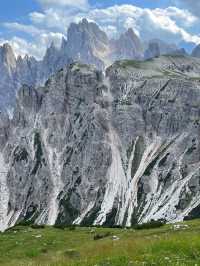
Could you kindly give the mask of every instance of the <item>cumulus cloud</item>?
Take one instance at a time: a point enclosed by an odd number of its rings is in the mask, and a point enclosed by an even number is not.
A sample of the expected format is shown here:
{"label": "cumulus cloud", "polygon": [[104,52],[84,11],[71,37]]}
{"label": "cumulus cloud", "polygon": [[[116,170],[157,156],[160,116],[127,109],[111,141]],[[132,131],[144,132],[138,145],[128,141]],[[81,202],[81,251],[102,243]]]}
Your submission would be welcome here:
{"label": "cumulus cloud", "polygon": [[43,30],[41,30],[36,27],[32,25],[21,24],[16,22],[12,22],[8,23],[3,23],[4,27],[8,28],[9,29],[15,31],[19,31],[30,34],[34,36],[42,33],[43,32],[45,31]]}
{"label": "cumulus cloud", "polygon": [[182,7],[187,9],[196,16],[199,17],[200,17],[200,1],[198,0],[174,0],[175,4],[177,4]]}
{"label": "cumulus cloud", "polygon": [[21,54],[23,56],[27,54],[32,55],[38,59],[40,59],[45,53],[47,47],[49,47],[52,42],[54,43],[56,47],[60,47],[61,43],[63,37],[67,38],[66,37],[63,33],[50,31],[46,29],[41,29],[36,27],[36,26],[17,23],[13,22],[14,23],[4,23],[3,26],[15,33],[18,32],[26,33],[26,34],[31,37],[27,39],[20,38],[16,36],[12,37],[10,40],[6,40],[2,38],[0,39],[0,43],[6,42],[10,42],[17,56]]}
{"label": "cumulus cloud", "polygon": [[38,26],[43,27],[49,29],[54,29],[58,30],[63,33],[66,33],[68,27],[70,22],[73,21],[73,15],[70,15],[68,11],[67,12],[60,10],[55,11],[52,7],[51,9],[45,10],[44,13],[34,12],[30,14],[29,13],[30,20],[31,18],[32,23]]}
{"label": "cumulus cloud", "polygon": [[169,7],[165,9],[156,9],[154,10],[161,14],[166,16],[169,17],[174,20],[179,24],[184,26],[189,27],[193,26],[198,20],[199,19],[187,10],[185,9],[180,9],[176,7]]}
{"label": "cumulus cloud", "polygon": [[25,56],[26,54],[33,55],[37,58],[40,58],[41,54],[41,49],[38,49],[38,47],[35,43],[29,42],[21,38],[17,37],[14,37],[8,40],[9,39],[6,39],[0,38],[0,45],[1,45],[8,42],[10,43],[14,51],[16,56],[21,55],[21,56]]}
{"label": "cumulus cloud", "polygon": [[65,7],[67,6],[81,8],[87,8],[89,5],[87,0],[37,0],[40,4],[46,8],[54,6],[55,7]]}
{"label": "cumulus cloud", "polygon": [[61,35],[63,34],[50,32],[48,33],[43,33],[41,34],[36,38],[32,41],[28,41],[25,39],[14,36],[13,38],[9,39],[0,38],[0,46],[4,43],[9,42],[11,45],[14,51],[16,56],[21,55],[21,56],[25,56],[26,54],[31,55],[38,59],[42,59],[41,58],[45,53],[47,47],[49,47],[52,42],[56,45],[54,46],[60,47],[62,38],[65,36]]}
{"label": "cumulus cloud", "polygon": [[[68,26],[72,22],[79,22],[83,17],[95,22],[112,38],[116,38],[121,33],[131,27],[142,39],[147,40],[154,38],[159,38],[167,42],[178,43],[182,41],[189,42],[200,43],[200,36],[192,33],[192,28],[198,22],[198,18],[188,10],[175,7],[161,8],[152,9],[146,8],[141,8],[130,4],[116,5],[104,8],[96,8],[89,5],[87,0],[37,0],[43,7],[42,12],[33,12],[29,14],[30,25],[21,24],[16,22],[10,23],[4,23],[5,27],[16,32],[23,32],[32,36],[32,42],[24,40],[26,43],[24,51],[37,56],[38,57],[43,55],[46,47],[53,40],[59,45],[62,37],[66,35]],[[17,38],[17,44],[19,44],[19,40]],[[184,0],[185,2],[189,2],[189,0]]]}
{"label": "cumulus cloud", "polygon": [[[89,18],[95,21],[105,29],[112,26],[114,28],[119,32],[126,30],[128,27],[132,27],[142,38],[147,40],[153,38],[160,38],[168,42],[175,42],[177,43],[183,40],[187,42],[192,41],[199,44],[200,37],[192,34],[182,25],[192,26],[192,24],[196,22],[196,18],[190,13],[188,11],[179,9],[174,7],[170,7],[165,9],[145,9],[133,6],[134,5],[117,5],[104,9],[96,9],[90,10],[87,15]],[[114,33],[117,31],[113,31]]]}

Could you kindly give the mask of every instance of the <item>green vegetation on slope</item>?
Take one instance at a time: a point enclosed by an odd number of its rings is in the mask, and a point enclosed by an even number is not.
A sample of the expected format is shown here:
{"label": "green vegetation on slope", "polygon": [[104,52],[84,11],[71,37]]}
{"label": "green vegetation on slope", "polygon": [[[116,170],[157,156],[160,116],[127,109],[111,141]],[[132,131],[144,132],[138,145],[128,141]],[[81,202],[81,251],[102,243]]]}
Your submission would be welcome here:
{"label": "green vegetation on slope", "polygon": [[141,68],[145,65],[145,62],[141,61],[133,60],[122,60],[120,61],[116,61],[115,63],[116,65],[124,68],[128,67]]}
{"label": "green vegetation on slope", "polygon": [[165,225],[159,228],[143,230],[108,228],[73,228],[69,228],[41,227],[17,226],[0,235],[0,265],[5,266],[113,266],[156,265],[160,266],[167,265],[174,266],[172,265],[191,266],[200,265],[200,220],[194,220],[180,225]]}

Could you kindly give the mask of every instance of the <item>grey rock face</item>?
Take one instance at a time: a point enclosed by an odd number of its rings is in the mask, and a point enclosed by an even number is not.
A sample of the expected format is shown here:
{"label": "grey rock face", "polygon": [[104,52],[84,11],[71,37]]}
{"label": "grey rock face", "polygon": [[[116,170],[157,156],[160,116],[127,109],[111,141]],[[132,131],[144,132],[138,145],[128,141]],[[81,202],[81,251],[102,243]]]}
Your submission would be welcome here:
{"label": "grey rock face", "polygon": [[89,22],[85,18],[77,24],[73,23],[70,26],[67,33],[67,40],[63,39],[61,47],[58,50],[52,42],[51,47],[48,48],[44,57],[40,62],[33,57],[28,56],[15,58],[15,56],[10,45],[6,44],[0,47],[0,75],[2,78],[0,82],[0,110],[13,109],[15,102],[15,95],[19,88],[24,84],[31,86],[35,86],[44,85],[45,82],[49,77],[67,64],[76,61],[86,64],[94,64],[98,69],[103,70],[110,65],[116,60],[125,59],[141,59],[143,56],[143,48],[140,40],[133,31],[132,29],[121,35],[119,39],[114,41],[109,40],[108,35],[99,28],[97,24]]}
{"label": "grey rock face", "polygon": [[123,34],[121,34],[120,38],[111,42],[112,60],[113,61],[125,59],[142,59],[143,57],[143,47],[142,43],[139,38],[134,32],[131,28],[129,30]]}
{"label": "grey rock face", "polygon": [[69,58],[62,56],[60,52],[52,45],[48,48],[45,56],[42,61],[38,61],[33,57],[27,55],[23,58],[20,56],[16,58],[10,45],[6,44],[0,48],[0,73],[1,77],[0,84],[0,110],[4,111],[6,110],[8,111],[14,107],[15,103],[16,93],[20,87],[24,84],[31,86],[38,86],[44,84],[48,77],[49,77],[65,65],[72,61]]}
{"label": "grey rock face", "polygon": [[163,55],[170,54],[179,49],[178,48],[175,44],[173,44],[167,43],[159,39],[154,39],[149,42],[152,42],[157,43],[159,47],[160,51],[160,54]]}
{"label": "grey rock face", "polygon": [[102,31],[100,29],[95,23],[89,23],[85,18],[78,24],[72,23],[68,30],[68,36],[66,46],[65,48],[68,52],[68,56],[72,58],[76,61],[80,61],[83,63],[96,65],[99,69],[103,69],[105,65],[103,59],[105,53],[107,53],[109,42],[107,35]]}
{"label": "grey rock face", "polygon": [[146,62],[136,61],[122,61],[116,63],[106,70],[106,77],[92,66],[72,64],[60,71],[49,79],[44,86],[37,89],[24,86],[18,91],[16,108],[12,120],[1,113],[0,120],[0,143],[1,147],[0,160],[1,171],[0,176],[0,229],[3,230],[21,220],[30,220],[38,224],[73,223],[86,225],[97,224],[111,225],[116,224],[129,226],[137,222],[141,223],[154,219],[164,219],[168,221],[180,221],[187,217],[195,217],[200,204],[200,160],[199,156],[200,148],[199,134],[200,126],[200,84],[199,80],[200,64],[199,59],[179,56],[163,56]]}
{"label": "grey rock face", "polygon": [[160,55],[160,50],[159,46],[157,42],[150,42],[148,48],[145,52],[144,58],[146,59],[150,59],[155,57],[159,57]]}
{"label": "grey rock face", "polygon": [[184,51],[178,49],[176,46],[164,43],[160,40],[153,40],[149,45],[149,47],[144,56],[144,50],[142,42],[132,29],[128,29],[125,33],[121,34],[120,38],[116,40],[109,40],[108,36],[94,23],[89,22],[85,19],[77,24],[73,23],[69,27],[66,41],[63,37],[61,48],[56,48],[53,42],[49,48],[48,48],[44,57],[41,61],[29,56],[15,58],[12,48],[7,44],[1,47],[0,48],[0,76],[2,77],[0,81],[0,110],[8,110],[11,114],[15,103],[15,95],[19,88],[24,84],[34,87],[44,85],[45,82],[49,77],[67,64],[76,61],[86,64],[94,64],[98,69],[103,70],[112,64],[115,60],[132,59],[141,60],[145,58],[152,58],[161,54],[173,54],[180,55],[184,54]]}
{"label": "grey rock face", "polygon": [[172,52],[171,53],[170,55],[184,56],[188,56],[188,54],[184,48],[179,48],[181,49],[178,49]]}
{"label": "grey rock face", "polygon": [[195,57],[200,58],[200,44],[198,45],[194,48],[192,52],[192,56]]}
{"label": "grey rock face", "polygon": [[148,59],[160,56],[161,55],[172,55],[176,54],[181,55],[185,55],[184,49],[180,49],[174,44],[169,44],[159,39],[154,39],[149,42],[144,54],[144,58],[147,59]]}
{"label": "grey rock face", "polygon": [[16,67],[16,60],[13,52],[11,47],[7,44],[5,44],[1,47],[0,48],[0,72],[1,76],[0,83],[0,103],[6,105],[11,102],[13,103],[15,97],[13,97],[13,88],[15,84],[13,77],[14,75],[14,71]]}

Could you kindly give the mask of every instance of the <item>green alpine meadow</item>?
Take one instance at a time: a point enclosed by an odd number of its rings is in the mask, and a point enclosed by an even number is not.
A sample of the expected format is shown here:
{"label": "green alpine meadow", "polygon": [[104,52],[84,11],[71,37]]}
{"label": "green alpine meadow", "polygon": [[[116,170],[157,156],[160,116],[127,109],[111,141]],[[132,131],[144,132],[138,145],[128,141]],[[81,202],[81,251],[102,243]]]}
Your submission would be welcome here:
{"label": "green alpine meadow", "polygon": [[58,228],[46,226],[16,226],[0,234],[0,265],[3,266],[108,266],[130,266],[149,265],[163,266],[167,265],[174,266],[189,266],[200,265],[200,240],[199,236],[200,230],[200,220],[187,221],[189,222],[171,224],[159,226],[145,225],[133,228],[103,228],[93,227],[89,228],[72,226],[68,227],[60,227]]}

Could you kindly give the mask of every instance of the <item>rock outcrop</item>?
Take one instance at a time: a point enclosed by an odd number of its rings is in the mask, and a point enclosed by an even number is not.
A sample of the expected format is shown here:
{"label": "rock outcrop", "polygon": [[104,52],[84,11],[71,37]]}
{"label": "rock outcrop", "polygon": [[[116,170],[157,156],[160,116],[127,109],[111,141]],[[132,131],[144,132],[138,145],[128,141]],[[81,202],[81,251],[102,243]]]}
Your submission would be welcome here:
{"label": "rock outcrop", "polygon": [[161,55],[160,48],[157,42],[150,42],[146,51],[145,50],[144,58],[146,59],[150,59],[155,57],[159,57]]}
{"label": "rock outcrop", "polygon": [[15,97],[15,93],[13,96],[13,89],[15,85],[14,73],[16,68],[16,61],[15,56],[10,45],[8,44],[4,44],[4,45],[0,47],[0,77],[1,75],[0,84],[0,103],[2,106],[6,106],[11,103],[13,104]]}
{"label": "rock outcrop", "polygon": [[187,55],[187,54],[184,48],[179,48],[174,44],[169,44],[159,39],[154,39],[150,41],[149,42],[146,49],[144,53],[144,59],[150,59],[155,57],[159,57],[161,55]]}
{"label": "rock outcrop", "polygon": [[200,44],[198,45],[194,48],[192,52],[192,56],[195,57],[200,58]]}
{"label": "rock outcrop", "polygon": [[164,56],[146,61],[119,61],[107,69],[106,76],[92,66],[77,64],[72,64],[64,68],[48,80],[43,87],[36,88],[24,86],[18,91],[16,107],[11,120],[4,114],[0,114],[0,164],[1,168],[0,179],[0,229],[3,230],[21,220],[28,220],[40,224],[70,224],[75,223],[85,225],[98,224],[110,226],[114,224],[130,226],[131,224],[160,219],[168,221],[180,221],[189,217],[197,217],[200,203],[200,141],[199,137],[200,123],[200,63],[198,59],[180,56]]}
{"label": "rock outcrop", "polygon": [[128,59],[135,59],[139,60],[143,59],[144,52],[143,49],[143,45],[141,41],[138,36],[134,33],[133,29],[129,28],[131,29],[129,29],[119,37],[119,39],[111,41],[111,49],[110,47],[111,52],[111,56],[112,60],[111,61],[113,62],[117,60]]}

